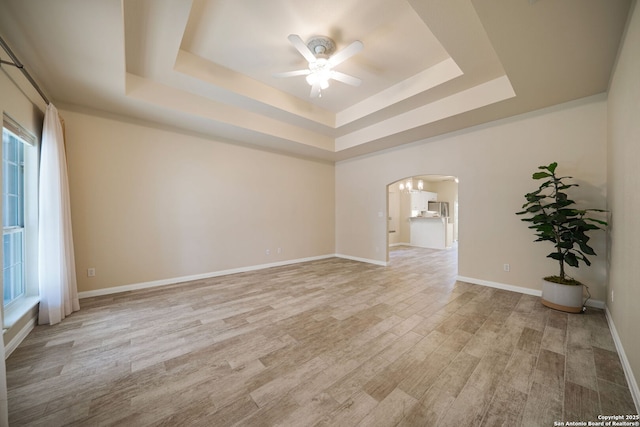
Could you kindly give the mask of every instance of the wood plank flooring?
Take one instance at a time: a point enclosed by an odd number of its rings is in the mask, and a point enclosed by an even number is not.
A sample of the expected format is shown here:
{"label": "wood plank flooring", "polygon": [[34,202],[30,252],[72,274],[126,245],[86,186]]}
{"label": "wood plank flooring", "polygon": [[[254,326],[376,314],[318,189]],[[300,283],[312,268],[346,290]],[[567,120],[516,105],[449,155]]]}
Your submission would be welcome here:
{"label": "wood plank flooring", "polygon": [[341,259],[329,259],[158,288],[81,300],[82,309],[55,326],[38,326],[6,361],[11,425],[74,426],[232,426],[551,426],[556,421],[596,421],[599,414],[631,414],[636,412],[603,311],[590,309],[584,314],[570,315],[545,308],[536,297],[455,281],[457,251],[398,247],[390,253],[390,266],[382,267]]}

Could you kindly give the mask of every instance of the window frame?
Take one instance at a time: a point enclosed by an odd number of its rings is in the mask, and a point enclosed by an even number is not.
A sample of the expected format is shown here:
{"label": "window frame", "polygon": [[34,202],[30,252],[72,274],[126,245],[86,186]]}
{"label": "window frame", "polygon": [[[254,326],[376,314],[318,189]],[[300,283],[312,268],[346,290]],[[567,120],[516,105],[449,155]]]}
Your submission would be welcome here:
{"label": "window frame", "polygon": [[[23,241],[24,287],[24,293],[6,305],[3,298],[4,328],[9,327],[39,302],[38,265],[38,191],[39,159],[39,139],[4,112],[2,128],[17,137],[24,145],[23,162],[24,166],[23,173],[24,181],[23,185],[24,201],[23,214],[24,220],[23,229],[24,237]],[[4,247],[2,253],[4,264]],[[3,285],[3,295],[4,297],[4,283]]]}
{"label": "window frame", "polygon": [[[11,298],[7,304],[4,300],[4,294],[7,289],[7,283],[3,280],[3,305],[8,308],[19,298],[26,294],[25,264],[26,259],[25,244],[26,240],[24,215],[26,207],[24,185],[25,169],[24,154],[26,142],[9,129],[3,126],[3,149],[2,156],[3,178],[11,183],[3,182],[3,274],[5,270],[5,266],[9,264],[13,274],[18,277],[21,282],[17,293],[12,282],[11,287]],[[9,262],[5,259],[7,246],[11,246],[13,251],[17,245],[17,249]],[[5,133],[10,144],[11,149],[14,153],[7,155],[5,148]],[[12,186],[6,194],[5,185]],[[9,237],[10,244],[6,245],[5,240]],[[9,199],[13,199],[12,203],[7,206]],[[7,171],[8,166],[12,167],[11,172]],[[4,218],[7,213],[9,218]]]}

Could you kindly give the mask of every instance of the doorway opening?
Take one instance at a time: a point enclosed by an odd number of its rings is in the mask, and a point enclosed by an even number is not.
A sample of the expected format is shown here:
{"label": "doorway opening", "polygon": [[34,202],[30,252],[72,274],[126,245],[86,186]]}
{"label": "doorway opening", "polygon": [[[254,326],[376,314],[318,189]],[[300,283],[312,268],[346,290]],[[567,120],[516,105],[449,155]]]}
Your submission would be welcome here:
{"label": "doorway opening", "polygon": [[387,262],[390,262],[390,252],[405,246],[435,250],[454,250],[457,258],[457,243],[459,239],[458,228],[459,221],[458,214],[458,177],[450,175],[432,175],[427,174],[407,177],[387,185]]}

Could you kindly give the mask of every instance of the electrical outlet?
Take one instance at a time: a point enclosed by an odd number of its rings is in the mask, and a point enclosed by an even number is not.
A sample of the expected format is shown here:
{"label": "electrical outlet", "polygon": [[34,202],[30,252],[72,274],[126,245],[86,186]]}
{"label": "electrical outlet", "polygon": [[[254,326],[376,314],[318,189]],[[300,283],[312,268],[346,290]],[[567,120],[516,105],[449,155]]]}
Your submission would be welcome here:
{"label": "electrical outlet", "polygon": [[280,254],[282,253],[282,248],[277,248],[277,253]]}
{"label": "electrical outlet", "polygon": [[265,253],[267,254],[265,255],[270,255],[270,250],[268,249],[266,249]]}
{"label": "electrical outlet", "polygon": [[504,264],[503,268],[505,272],[509,272],[510,270],[510,264]]}
{"label": "electrical outlet", "polygon": [[614,300],[614,290],[611,290],[611,302],[615,301]]}
{"label": "electrical outlet", "polygon": [[87,276],[90,277],[94,277],[96,274],[95,268],[88,268],[87,272]]}

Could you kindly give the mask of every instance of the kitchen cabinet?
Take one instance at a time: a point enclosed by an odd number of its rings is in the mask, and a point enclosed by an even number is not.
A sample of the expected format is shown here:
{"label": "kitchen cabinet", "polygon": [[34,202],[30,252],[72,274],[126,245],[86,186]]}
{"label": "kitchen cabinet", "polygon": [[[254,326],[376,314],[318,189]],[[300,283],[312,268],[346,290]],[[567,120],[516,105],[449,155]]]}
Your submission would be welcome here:
{"label": "kitchen cabinet", "polygon": [[430,217],[416,217],[410,219],[410,245],[420,247],[436,249],[445,249],[451,246],[451,237],[452,227],[448,222],[448,218]]}
{"label": "kitchen cabinet", "polygon": [[425,191],[416,191],[411,193],[411,205],[412,215],[410,216],[415,216],[419,215],[421,211],[428,211],[428,201],[437,201],[437,193]]}

